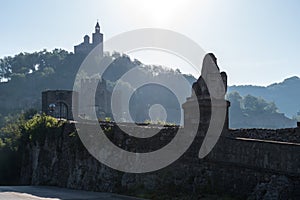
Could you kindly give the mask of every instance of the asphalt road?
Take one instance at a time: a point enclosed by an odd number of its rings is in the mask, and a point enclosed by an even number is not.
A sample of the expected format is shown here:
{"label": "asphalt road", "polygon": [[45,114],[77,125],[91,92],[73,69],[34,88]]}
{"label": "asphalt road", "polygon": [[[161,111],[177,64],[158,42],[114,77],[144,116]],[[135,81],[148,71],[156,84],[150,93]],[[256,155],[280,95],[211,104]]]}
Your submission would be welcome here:
{"label": "asphalt road", "polygon": [[109,193],[91,192],[61,188],[56,187],[40,186],[0,186],[0,200],[142,200],[137,198],[118,195]]}

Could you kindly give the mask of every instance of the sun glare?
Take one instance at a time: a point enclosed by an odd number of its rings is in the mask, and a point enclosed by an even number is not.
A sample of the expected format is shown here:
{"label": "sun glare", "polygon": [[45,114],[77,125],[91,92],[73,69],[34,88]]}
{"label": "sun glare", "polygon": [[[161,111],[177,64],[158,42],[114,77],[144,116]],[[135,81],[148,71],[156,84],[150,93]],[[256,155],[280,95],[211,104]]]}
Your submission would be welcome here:
{"label": "sun glare", "polygon": [[185,1],[181,0],[130,0],[132,1],[128,1],[130,7],[136,8],[136,10],[139,14],[139,19],[137,20],[146,20],[151,22],[156,25],[164,25],[169,24],[177,19],[183,16],[178,16],[183,14],[189,4],[188,0]]}

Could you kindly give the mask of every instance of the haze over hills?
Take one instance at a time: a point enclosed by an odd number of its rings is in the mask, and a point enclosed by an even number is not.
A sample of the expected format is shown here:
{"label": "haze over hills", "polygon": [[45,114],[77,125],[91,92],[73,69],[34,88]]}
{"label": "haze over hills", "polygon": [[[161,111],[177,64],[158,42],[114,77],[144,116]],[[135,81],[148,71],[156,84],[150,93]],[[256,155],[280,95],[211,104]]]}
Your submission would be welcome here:
{"label": "haze over hills", "polygon": [[278,106],[279,112],[284,113],[291,118],[297,115],[300,110],[300,78],[296,76],[288,78],[281,82],[272,84],[266,87],[260,86],[247,85],[237,86],[230,86],[227,92],[234,92],[234,91],[238,92],[241,96],[245,96],[249,94],[253,96],[260,97],[268,101],[272,101]]}
{"label": "haze over hills", "polygon": [[[286,117],[291,118],[299,118],[300,113],[300,77],[295,76],[284,79],[282,82],[272,84],[266,87],[262,86],[248,85],[234,85],[228,87],[228,94],[235,92],[238,92],[241,97],[244,97],[248,95],[264,99],[268,102],[274,102],[278,109],[278,112],[285,114]],[[196,81],[196,78],[192,77],[193,78],[189,77],[189,82],[192,83]]]}
{"label": "haze over hills", "polygon": [[[48,89],[66,89],[71,90],[74,83],[74,77],[83,58],[75,54],[62,50],[57,49],[50,52],[45,50],[40,52],[28,53],[21,53],[12,57],[6,57],[0,60],[0,77],[9,79],[8,83],[0,82],[0,99],[2,99],[0,107],[0,126],[5,124],[5,117],[32,108],[40,111],[41,97],[41,92]],[[297,77],[291,77],[280,83],[273,84],[267,87],[251,86],[231,86],[228,90],[228,97],[231,102],[230,113],[230,122],[232,128],[279,128],[292,127],[296,125],[296,121],[289,118],[296,116],[300,108],[300,91],[296,89],[300,87],[300,79]],[[137,94],[131,103],[132,113],[135,117],[136,121],[143,122],[149,118],[148,113],[144,113],[139,111],[141,105],[135,102],[138,99],[147,106],[158,102],[158,98],[162,98],[161,102],[167,109],[171,117],[167,117],[167,121],[178,123],[178,120],[175,115],[181,106],[175,102],[166,100],[175,98],[164,89],[153,86],[153,87],[143,87],[144,92],[140,91],[141,96]],[[106,55],[104,61],[112,62],[102,77],[107,81],[107,88],[112,91],[117,80],[125,73],[136,66],[143,65],[139,60],[132,60],[126,55],[116,53],[111,55]],[[141,68],[144,74],[152,75],[180,77],[181,71],[175,70],[165,68],[158,66],[145,66]],[[195,82],[196,78],[190,75],[183,74],[190,84]],[[81,74],[82,79],[95,77],[95,71],[88,74]],[[123,84],[128,88],[131,84]],[[235,91],[239,93],[232,93]]]}

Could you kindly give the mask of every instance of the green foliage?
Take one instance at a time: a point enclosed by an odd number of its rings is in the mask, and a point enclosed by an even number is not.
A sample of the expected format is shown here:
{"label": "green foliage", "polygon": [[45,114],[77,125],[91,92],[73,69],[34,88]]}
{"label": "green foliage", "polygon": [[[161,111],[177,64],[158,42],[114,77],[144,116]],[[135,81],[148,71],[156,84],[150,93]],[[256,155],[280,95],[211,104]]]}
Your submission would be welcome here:
{"label": "green foliage", "polygon": [[112,127],[108,126],[104,126],[102,129],[106,135],[107,134],[108,134],[112,133]]}
{"label": "green foliage", "polygon": [[36,114],[33,118],[29,120],[25,123],[24,127],[26,131],[32,131],[41,127],[46,128],[50,128],[57,127],[59,125],[59,121],[55,118],[50,116],[44,115],[46,114],[40,115]]}
{"label": "green foliage", "polygon": [[18,152],[20,144],[21,132],[21,128],[25,121],[25,117],[27,113],[23,113],[25,114],[9,115],[3,118],[2,128],[0,128],[0,185],[5,185],[16,184],[18,181],[20,166],[20,153]]}
{"label": "green foliage", "polygon": [[2,145],[0,145],[0,147],[4,148],[4,147],[13,151],[16,151],[18,148],[19,143],[18,143],[21,136],[21,128],[19,128],[23,125],[24,121],[24,116],[22,115],[9,115],[4,118],[4,125],[0,130],[0,137]]}
{"label": "green foliage", "polygon": [[154,125],[169,126],[179,126],[174,123],[172,123],[160,120],[157,120],[153,121],[148,119],[144,121],[144,123],[150,125],[148,124]]}
{"label": "green foliage", "polygon": [[111,122],[113,120],[109,117],[105,117],[105,121],[107,122]]}
{"label": "green foliage", "polygon": [[0,139],[0,149],[4,148],[6,145],[3,141],[1,137]]}
{"label": "green foliage", "polygon": [[[0,60],[0,79],[6,78],[7,83],[0,83],[1,94],[0,95],[0,99],[3,103],[0,106],[0,112],[3,116],[7,116],[11,112],[19,113],[26,107],[38,109],[41,107],[41,92],[50,89],[63,89],[72,90],[75,83],[75,88],[79,88],[82,82],[78,81],[74,82],[76,75],[80,79],[86,79],[98,76],[99,71],[92,71],[87,72],[81,71],[77,75],[78,69],[84,58],[84,57],[70,53],[60,49],[56,49],[52,51],[45,51],[47,50],[31,53],[21,53],[11,57],[5,57]],[[112,55],[106,54],[101,62],[109,64],[102,77],[106,82],[108,86],[108,90],[112,91],[116,84],[116,81],[120,79],[125,73],[137,66],[141,66],[141,72],[148,76],[152,76],[160,79],[171,76],[180,77],[180,70],[167,69],[167,68],[160,66],[146,66],[137,60],[131,60],[129,56],[115,52]],[[119,81],[119,84],[125,92],[132,90],[132,86],[126,82]],[[161,91],[153,91],[154,93],[153,98],[160,96]],[[196,80],[190,75],[184,76],[190,81]],[[143,115],[139,122],[144,120]],[[0,126],[2,119],[0,115]],[[103,114],[101,117],[108,116]],[[148,96],[143,97],[148,99]]]}
{"label": "green foliage", "polygon": [[227,95],[227,98],[231,103],[229,110],[230,126],[232,128],[274,128],[293,127],[295,123],[294,121],[286,117],[282,114],[278,112],[278,109],[274,102],[268,102],[260,97],[256,97],[251,95],[247,95],[244,97],[240,96],[240,94],[236,92],[232,92]]}
{"label": "green foliage", "polygon": [[51,135],[52,134],[58,133],[59,128],[63,125],[64,122],[62,121],[57,120],[57,119],[50,116],[44,115],[46,114],[41,115],[37,114],[33,118],[29,120],[24,124],[23,131],[24,136],[28,139],[32,141],[37,141],[41,143],[42,144],[47,134]]}
{"label": "green foliage", "polygon": [[4,148],[8,149],[12,151],[17,151],[19,147],[21,138],[24,133],[30,133],[36,131],[37,128],[43,127],[43,123],[45,128],[57,126],[59,125],[59,122],[54,118],[47,116],[42,115],[44,116],[35,115],[37,111],[33,109],[29,109],[29,110],[21,114],[11,115],[4,117],[4,123],[2,127],[1,129],[0,127],[0,149]]}
{"label": "green foliage", "polygon": [[[40,70],[45,70],[46,73],[48,73],[52,71],[57,67],[61,65],[64,60],[69,54],[68,52],[60,49],[56,49],[51,52],[48,52],[45,50],[39,52],[29,53],[21,53],[12,57],[6,57],[2,59],[0,59],[0,78],[4,78],[13,79],[17,77],[24,77],[30,74]],[[50,69],[52,68],[53,70]]]}
{"label": "green foliage", "polygon": [[69,132],[69,137],[76,137],[77,136],[76,132],[71,132],[70,134]]}
{"label": "green foliage", "polygon": [[41,75],[43,77],[47,77],[55,73],[54,69],[51,67],[46,67],[42,70]]}
{"label": "green foliage", "polygon": [[235,111],[241,110],[240,111],[247,114],[254,113],[252,114],[268,113],[272,114],[273,113],[278,113],[278,109],[274,102],[268,102],[262,98],[260,97],[255,97],[251,95],[248,95],[244,97],[242,97],[236,92],[232,92],[227,95],[227,99],[231,102],[231,108],[236,110]]}
{"label": "green foliage", "polygon": [[21,159],[20,152],[24,150],[26,145],[30,142],[39,142],[40,145],[43,145],[44,140],[47,135],[51,138],[52,135],[56,134],[61,132],[61,126],[65,122],[59,121],[55,118],[48,116],[35,114],[36,112],[33,108],[22,114],[14,115],[10,115],[3,118],[4,122],[3,126],[0,130],[0,185],[4,185],[17,184],[19,176]]}
{"label": "green foliage", "polygon": [[296,76],[285,79],[284,81],[277,83],[275,83],[265,87],[261,86],[246,85],[234,86],[228,87],[229,91],[237,91],[243,96],[250,94],[253,96],[261,97],[265,99],[272,99],[276,104],[280,110],[280,111],[284,113],[288,116],[294,116],[300,107],[300,89],[299,91],[300,83],[300,78]]}
{"label": "green foliage", "polygon": [[0,83],[0,87],[1,91],[0,96],[0,101],[3,102],[0,106],[0,112],[3,116],[7,116],[10,112],[20,113],[25,107],[36,108],[36,109],[40,108],[40,100],[41,92],[47,89],[56,89],[58,88],[71,89],[73,85],[73,78],[81,62],[79,58],[68,52],[60,49],[55,49],[50,52],[45,50],[32,53],[21,53],[11,57],[5,57],[0,60],[0,80],[7,80],[7,83]]}

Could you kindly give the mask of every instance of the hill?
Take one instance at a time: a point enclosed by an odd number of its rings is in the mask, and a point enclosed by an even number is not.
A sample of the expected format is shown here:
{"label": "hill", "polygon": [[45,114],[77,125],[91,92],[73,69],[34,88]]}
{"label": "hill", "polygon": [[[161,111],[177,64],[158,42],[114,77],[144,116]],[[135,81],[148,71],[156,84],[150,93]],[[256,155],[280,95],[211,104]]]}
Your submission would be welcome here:
{"label": "hill", "polygon": [[253,96],[249,94],[243,97],[237,92],[232,92],[227,95],[227,99],[231,102],[231,106],[229,110],[229,126],[232,128],[268,128],[273,129],[295,127],[296,125],[296,121],[291,119],[287,117],[282,113],[278,112],[278,108],[274,102],[268,102],[262,98]]}
{"label": "hill", "polygon": [[229,92],[234,92],[234,91],[238,92],[241,96],[245,96],[249,94],[257,97],[261,97],[268,101],[272,101],[278,106],[279,112],[285,113],[289,118],[296,116],[300,109],[300,78],[295,76],[286,79],[282,82],[272,84],[266,87],[256,86],[251,85],[237,86],[233,86],[229,87]]}
{"label": "hill", "polygon": [[[16,114],[32,108],[38,111],[41,109],[41,92],[47,89],[65,89],[70,90],[73,88],[74,78],[80,65],[84,58],[69,52],[60,49],[56,49],[50,52],[45,50],[39,52],[29,53],[21,53],[12,57],[7,57],[0,59],[0,79],[6,78],[9,81],[0,83],[0,127],[2,127],[7,119]],[[286,117],[283,113],[292,116],[296,115],[300,108],[300,90],[296,90],[300,87],[300,79],[297,77],[292,77],[280,83],[273,84],[267,87],[251,86],[231,86],[228,90],[229,95],[236,90],[239,93],[229,96],[231,102],[230,115],[230,123],[232,128],[247,128],[251,127],[268,128],[279,128],[295,126],[295,121]],[[140,112],[141,107],[147,110],[150,105],[159,103],[165,107],[167,111],[167,122],[179,124],[179,119],[177,115],[181,107],[177,101],[173,101],[175,95],[166,88],[160,87],[153,85],[144,87],[132,98],[129,105],[131,114],[136,122],[143,122],[149,119],[149,112]],[[177,78],[182,75],[180,71],[158,66],[149,66],[143,65],[139,60],[131,60],[127,55],[116,53],[105,55],[103,62],[109,62],[111,63],[103,75],[108,85],[108,89],[112,91],[117,80],[128,71],[137,66],[142,66],[143,73],[149,76],[157,76],[160,78],[171,76]],[[88,72],[80,75],[83,79],[88,78],[97,77],[97,72]],[[191,85],[197,79],[191,75],[182,74]],[[130,88],[130,84],[124,83],[124,86]],[[253,103],[249,106],[249,100]],[[137,102],[143,102],[141,105]]]}

